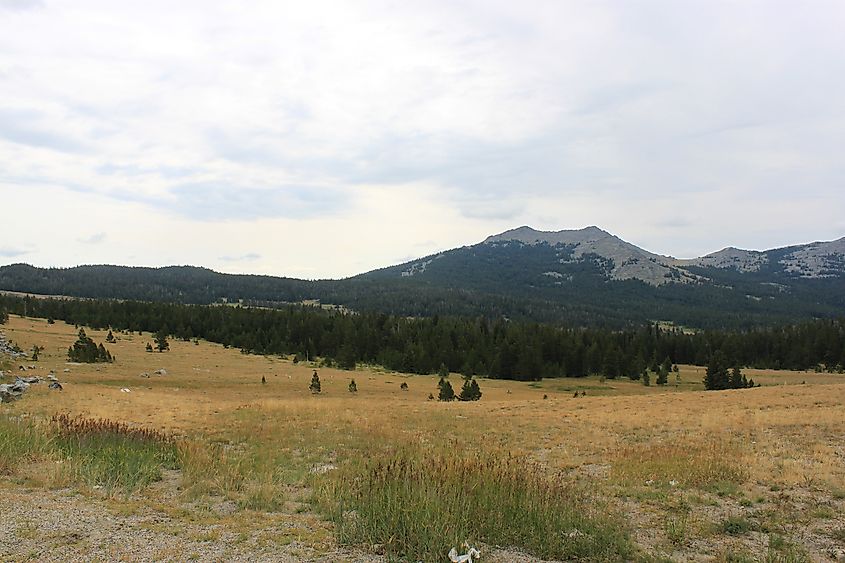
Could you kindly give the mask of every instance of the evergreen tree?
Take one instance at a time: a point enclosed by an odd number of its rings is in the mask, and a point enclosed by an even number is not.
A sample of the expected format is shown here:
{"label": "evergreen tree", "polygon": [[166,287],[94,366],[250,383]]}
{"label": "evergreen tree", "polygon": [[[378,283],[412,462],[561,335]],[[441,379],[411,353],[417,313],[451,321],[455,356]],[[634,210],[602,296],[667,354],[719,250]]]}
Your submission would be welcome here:
{"label": "evergreen tree", "polygon": [[650,375],[648,370],[644,370],[642,374],[642,382],[644,386],[650,386]]}
{"label": "evergreen tree", "polygon": [[472,378],[465,378],[461,391],[457,398],[461,401],[473,401],[481,399],[481,391],[476,381]]}
{"label": "evergreen tree", "polygon": [[402,382],[401,386],[400,384],[400,389],[406,391],[409,389],[407,382]]}
{"label": "evergreen tree", "polygon": [[451,401],[455,399],[455,395],[454,391],[450,382],[444,378],[441,377],[438,384],[439,388],[439,393],[438,397],[440,401]]}
{"label": "evergreen tree", "polygon": [[349,384],[348,387],[349,392],[355,394],[353,393],[357,393],[357,387],[356,383],[354,379],[352,379]]}
{"label": "evergreen tree", "polygon": [[727,363],[724,355],[721,351],[717,351],[712,354],[707,366],[705,375],[704,384],[706,390],[723,390],[729,388],[729,375],[726,367]]}
{"label": "evergreen tree", "polygon": [[70,361],[86,363],[109,362],[114,361],[111,355],[102,344],[98,346],[85,332],[83,328],[79,328],[78,337],[76,342],[68,348],[68,357]]}
{"label": "evergreen tree", "polygon": [[146,352],[153,352],[153,348],[151,343],[148,342],[146,345]]}
{"label": "evergreen tree", "polygon": [[167,339],[167,334],[162,327],[155,335],[154,340],[156,344],[156,348],[160,353],[169,349],[169,343]]}
{"label": "evergreen tree", "polygon": [[116,340],[111,330],[109,330],[106,338],[106,342],[109,343],[114,343],[117,341]]}
{"label": "evergreen tree", "polygon": [[312,394],[317,394],[321,393],[321,385],[319,377],[316,369],[313,373],[309,388]]}
{"label": "evergreen tree", "polygon": [[736,389],[745,388],[747,384],[743,384],[741,371],[739,367],[735,366],[732,370],[730,374],[729,381],[729,389]]}
{"label": "evergreen tree", "polygon": [[669,373],[668,369],[665,364],[661,364],[657,373],[656,384],[659,385],[666,385],[668,382],[668,373]]}
{"label": "evergreen tree", "polygon": [[438,371],[438,375],[442,378],[448,378],[449,374],[449,370],[445,363],[441,363],[439,368]]}
{"label": "evergreen tree", "polygon": [[347,344],[340,348],[337,359],[338,367],[345,370],[354,370],[356,366],[356,357],[354,348],[351,345]]}

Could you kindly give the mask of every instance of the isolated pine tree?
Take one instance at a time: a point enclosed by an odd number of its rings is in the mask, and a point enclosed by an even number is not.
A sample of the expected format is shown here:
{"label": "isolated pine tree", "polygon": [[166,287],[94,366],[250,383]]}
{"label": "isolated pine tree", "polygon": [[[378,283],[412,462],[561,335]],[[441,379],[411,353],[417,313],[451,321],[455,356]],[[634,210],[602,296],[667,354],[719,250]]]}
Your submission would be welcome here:
{"label": "isolated pine tree", "polygon": [[704,382],[706,390],[723,390],[729,388],[729,376],[727,368],[727,362],[724,355],[721,351],[716,351],[711,356],[707,366]]}
{"label": "isolated pine tree", "polygon": [[163,328],[156,333],[154,340],[156,344],[156,348],[160,353],[169,349],[169,343],[167,339],[167,334]]}
{"label": "isolated pine tree", "polygon": [[[356,383],[354,379],[352,379],[349,384],[348,387],[349,392],[355,394],[353,393],[357,393],[357,387]],[[313,383],[313,377],[312,379],[312,385]]]}
{"label": "isolated pine tree", "polygon": [[454,391],[450,382],[445,379],[446,378],[441,377],[438,384],[439,388],[439,393],[438,397],[440,401],[451,401],[455,399],[455,395]]}
{"label": "isolated pine tree", "polygon": [[312,394],[317,394],[321,393],[321,385],[319,377],[316,370],[313,373],[311,381],[309,388]]}
{"label": "isolated pine tree", "polygon": [[401,386],[400,384],[400,389],[403,390],[407,391],[409,388],[407,382],[402,382]]}
{"label": "isolated pine tree", "polygon": [[114,343],[117,341],[116,340],[111,330],[109,330],[109,331],[106,338],[106,342],[109,343]]}
{"label": "isolated pine tree", "polygon": [[650,386],[650,374],[648,370],[644,370],[642,376],[642,382],[644,386]]}

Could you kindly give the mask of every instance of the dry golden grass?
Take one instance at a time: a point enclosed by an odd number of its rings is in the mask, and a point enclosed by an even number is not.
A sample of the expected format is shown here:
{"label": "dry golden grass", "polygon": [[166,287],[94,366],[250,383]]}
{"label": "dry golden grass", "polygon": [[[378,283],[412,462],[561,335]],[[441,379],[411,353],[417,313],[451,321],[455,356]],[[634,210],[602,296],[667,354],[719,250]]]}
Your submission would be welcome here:
{"label": "dry golden grass", "polygon": [[[3,330],[26,351],[36,344],[45,347],[38,362],[17,362],[39,367],[26,375],[55,372],[66,388],[61,392],[34,385],[24,399],[2,410],[46,417],[59,413],[123,421],[189,438],[184,472],[197,474],[187,487],[194,494],[228,494],[246,508],[271,508],[275,493],[309,478],[309,469],[342,462],[350,457],[407,445],[438,446],[447,451],[469,449],[511,452],[603,487],[607,495],[627,499],[647,482],[656,487],[670,487],[657,509],[632,508],[633,521],[667,518],[679,497],[694,489],[707,496],[709,487],[725,480],[734,486],[734,501],[768,490],[807,492],[839,509],[845,489],[845,376],[804,372],[746,370],[763,388],[704,393],[702,367],[681,366],[681,382],[660,388],[626,380],[552,379],[537,384],[480,379],[483,398],[480,402],[443,404],[426,398],[438,388],[436,376],[411,376],[363,367],[351,372],[294,363],[284,358],[251,356],[212,343],[172,341],[169,353],[145,352],[151,334],[115,334],[119,342],[106,346],[117,359],[114,364],[68,365],[65,352],[75,339],[76,329],[61,322],[51,325],[40,319],[12,317]],[[660,533],[636,537],[647,550],[683,558],[720,538],[707,536],[707,526],[696,526],[697,544],[667,539]],[[314,368],[320,373],[323,393],[313,397],[307,388]],[[104,342],[106,332],[85,329],[96,342]],[[357,380],[358,393],[352,396],[347,389],[350,378]],[[838,511],[831,526],[845,527]],[[819,546],[807,549],[827,550],[830,544],[814,540]],[[586,390],[587,397],[572,398],[574,390]],[[711,518],[703,507],[698,519]],[[160,368],[168,374],[153,375]]]}

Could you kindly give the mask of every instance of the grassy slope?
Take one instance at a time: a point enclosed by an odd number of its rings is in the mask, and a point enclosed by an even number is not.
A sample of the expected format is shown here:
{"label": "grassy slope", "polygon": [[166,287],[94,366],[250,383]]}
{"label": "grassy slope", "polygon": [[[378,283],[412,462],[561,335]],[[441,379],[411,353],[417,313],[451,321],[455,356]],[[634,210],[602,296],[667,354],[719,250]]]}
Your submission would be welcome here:
{"label": "grassy slope", "polygon": [[[478,403],[442,404],[425,399],[436,390],[436,378],[359,370],[353,373],[319,368],[324,394],[313,397],[307,390],[313,368],[277,358],[250,356],[209,343],[171,342],[172,351],[162,354],[143,351],[151,335],[119,335],[121,341],[108,347],[118,360],[111,365],[66,365],[65,352],[76,336],[73,326],[13,317],[3,330],[25,350],[36,344],[46,347],[35,373],[42,375],[53,368],[66,385],[63,392],[50,391],[43,385],[34,386],[22,401],[1,407],[4,411],[46,416],[61,412],[120,420],[189,437],[181,455],[184,493],[176,502],[222,495],[245,509],[280,511],[291,502],[291,491],[305,486],[319,491],[340,485],[333,475],[354,470],[366,460],[388,459],[399,447],[444,456],[466,451],[495,456],[511,454],[555,473],[561,470],[567,482],[630,518],[634,541],[647,553],[672,557],[799,554],[827,557],[845,535],[845,464],[840,451],[845,422],[845,387],[841,376],[798,372],[749,372],[762,389],[708,393],[701,391],[702,370],[683,366],[681,385],[661,389],[623,380],[546,380],[538,384],[480,380],[484,398]],[[346,390],[350,378],[355,377],[359,391],[354,397]],[[166,376],[139,377],[162,367]],[[587,390],[587,397],[572,398],[575,388]],[[105,333],[89,331],[96,342],[104,341]],[[409,391],[399,390],[401,381],[409,383]]]}

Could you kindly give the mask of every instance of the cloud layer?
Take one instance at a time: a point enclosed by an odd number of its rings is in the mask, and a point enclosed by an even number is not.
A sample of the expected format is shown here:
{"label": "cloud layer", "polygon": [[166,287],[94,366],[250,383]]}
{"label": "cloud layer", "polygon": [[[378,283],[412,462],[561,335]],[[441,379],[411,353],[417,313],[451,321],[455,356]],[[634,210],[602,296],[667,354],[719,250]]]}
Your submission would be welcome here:
{"label": "cloud layer", "polygon": [[730,245],[761,248],[842,236],[845,168],[840,155],[845,140],[845,8],[840,2],[584,2],[358,2],[266,3],[188,2],[127,5],[90,1],[68,3],[1,0],[0,13],[0,191],[9,219],[0,224],[5,253],[32,247],[22,258],[41,264],[101,262],[149,264],[194,263],[217,268],[316,277],[349,275],[416,254],[472,243],[519,223],[554,230],[596,224],[663,255],[697,256]]}

